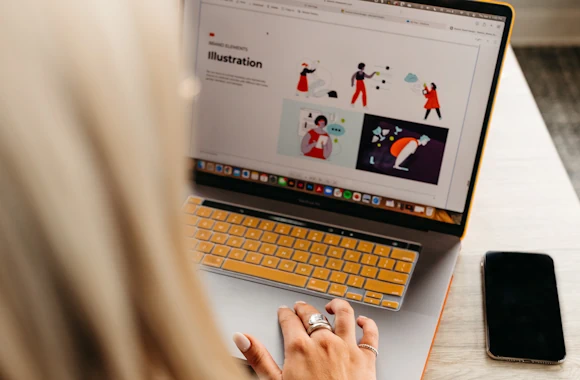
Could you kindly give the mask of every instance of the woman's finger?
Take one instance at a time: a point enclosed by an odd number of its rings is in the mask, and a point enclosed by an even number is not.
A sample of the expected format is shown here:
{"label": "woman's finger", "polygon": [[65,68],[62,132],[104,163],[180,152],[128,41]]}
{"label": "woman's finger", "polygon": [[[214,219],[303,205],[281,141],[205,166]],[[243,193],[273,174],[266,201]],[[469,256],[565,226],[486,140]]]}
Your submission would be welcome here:
{"label": "woman's finger", "polygon": [[342,338],[346,342],[350,345],[356,345],[355,325],[354,310],[346,300],[336,298],[334,299],[326,305],[326,311],[331,314],[335,315],[335,334]]}
{"label": "woman's finger", "polygon": [[[363,316],[359,316],[357,320],[357,324],[361,327],[363,331],[363,335],[360,341],[360,344],[366,344],[371,346],[378,350],[379,340],[379,333],[378,328],[375,322],[371,319]],[[361,349],[370,353],[374,357],[375,357],[374,353],[367,349]]]}
{"label": "woman's finger", "polygon": [[282,372],[265,347],[255,338],[250,335],[239,333],[235,333],[233,337],[234,342],[238,348],[246,358],[249,364],[253,369],[261,380],[282,380]]}
{"label": "woman's finger", "polygon": [[278,309],[278,318],[281,328],[284,340],[285,351],[287,350],[291,343],[297,340],[302,339],[308,338],[308,336],[300,318],[297,316],[293,310],[285,306],[283,306]]}
{"label": "woman's finger", "polygon": [[[313,306],[301,301],[300,302],[295,303],[294,308],[297,316],[301,319],[304,329],[308,329],[309,325],[309,320],[312,315],[321,313]],[[334,334],[330,331],[328,329],[320,328],[312,333],[311,337],[322,337],[328,334]]]}

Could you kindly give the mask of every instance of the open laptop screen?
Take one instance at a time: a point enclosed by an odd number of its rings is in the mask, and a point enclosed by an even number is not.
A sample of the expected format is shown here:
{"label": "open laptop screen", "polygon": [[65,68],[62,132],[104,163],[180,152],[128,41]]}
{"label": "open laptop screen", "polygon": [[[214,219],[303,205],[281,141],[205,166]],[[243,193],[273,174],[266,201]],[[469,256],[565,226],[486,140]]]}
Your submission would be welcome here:
{"label": "open laptop screen", "polygon": [[384,0],[200,0],[188,9],[194,21],[187,31],[196,74],[202,83],[193,130],[190,156],[197,160],[198,180],[248,189],[270,186],[266,193],[316,207],[330,208],[340,212],[369,211],[368,215],[405,214],[418,220],[461,225],[467,208],[496,78],[509,26],[509,17],[440,6]]}

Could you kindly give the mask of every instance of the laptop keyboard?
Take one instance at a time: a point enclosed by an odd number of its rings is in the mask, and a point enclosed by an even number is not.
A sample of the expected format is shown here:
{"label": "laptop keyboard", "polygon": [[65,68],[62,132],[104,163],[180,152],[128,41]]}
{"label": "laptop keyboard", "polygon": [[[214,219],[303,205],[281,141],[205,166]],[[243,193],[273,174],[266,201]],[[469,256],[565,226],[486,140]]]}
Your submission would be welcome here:
{"label": "laptop keyboard", "polygon": [[204,269],[247,279],[326,298],[344,298],[351,302],[356,302],[392,310],[399,310],[419,254],[420,246],[404,242],[367,235],[301,221],[209,201],[190,196],[185,204],[187,246],[190,257]]}

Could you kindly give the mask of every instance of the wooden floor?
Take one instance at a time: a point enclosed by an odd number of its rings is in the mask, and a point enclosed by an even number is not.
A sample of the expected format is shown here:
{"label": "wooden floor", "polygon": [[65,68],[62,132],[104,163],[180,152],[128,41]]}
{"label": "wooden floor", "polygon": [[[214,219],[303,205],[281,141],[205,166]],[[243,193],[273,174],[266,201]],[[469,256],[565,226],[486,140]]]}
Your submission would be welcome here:
{"label": "wooden floor", "polygon": [[553,47],[542,47],[540,48],[514,48],[515,52],[519,62],[561,158],[574,186],[576,193],[580,196],[580,47],[557,48]]}

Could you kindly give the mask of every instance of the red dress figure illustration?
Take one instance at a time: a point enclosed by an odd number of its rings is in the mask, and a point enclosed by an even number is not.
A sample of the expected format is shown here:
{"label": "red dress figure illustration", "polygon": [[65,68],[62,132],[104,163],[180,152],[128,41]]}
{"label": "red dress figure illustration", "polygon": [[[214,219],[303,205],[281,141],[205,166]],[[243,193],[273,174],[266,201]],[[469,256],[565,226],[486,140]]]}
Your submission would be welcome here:
{"label": "red dress figure illustration", "polygon": [[424,88],[423,93],[427,101],[424,107],[426,111],[424,119],[426,120],[430,113],[432,109],[435,109],[440,120],[442,119],[441,115],[439,101],[438,103],[437,87],[435,83],[431,83],[431,89],[428,88],[426,84],[424,84]]}
{"label": "red dress figure illustration", "polygon": [[362,94],[362,99],[363,107],[367,107],[367,96],[366,89],[364,81],[365,78],[372,78],[377,72],[373,72],[370,76],[364,72],[365,67],[365,63],[359,63],[358,68],[359,70],[352,75],[351,80],[351,86],[355,87],[355,79],[356,81],[356,87],[355,92],[352,98],[351,104],[353,107],[360,94]]}
{"label": "red dress figure illustration", "polygon": [[318,116],[315,120],[316,128],[311,129],[303,138],[301,144],[301,151],[306,156],[325,160],[332,154],[332,142],[330,136],[324,129],[328,122],[327,118],[324,116]]}
{"label": "red dress figure illustration", "polygon": [[309,88],[307,75],[315,72],[316,70],[315,68],[311,70],[311,69],[308,68],[308,64],[303,62],[302,66],[303,68],[300,74],[300,78],[297,87],[297,91],[296,95],[298,96],[300,92],[305,93],[306,93],[307,98],[309,93]]}

